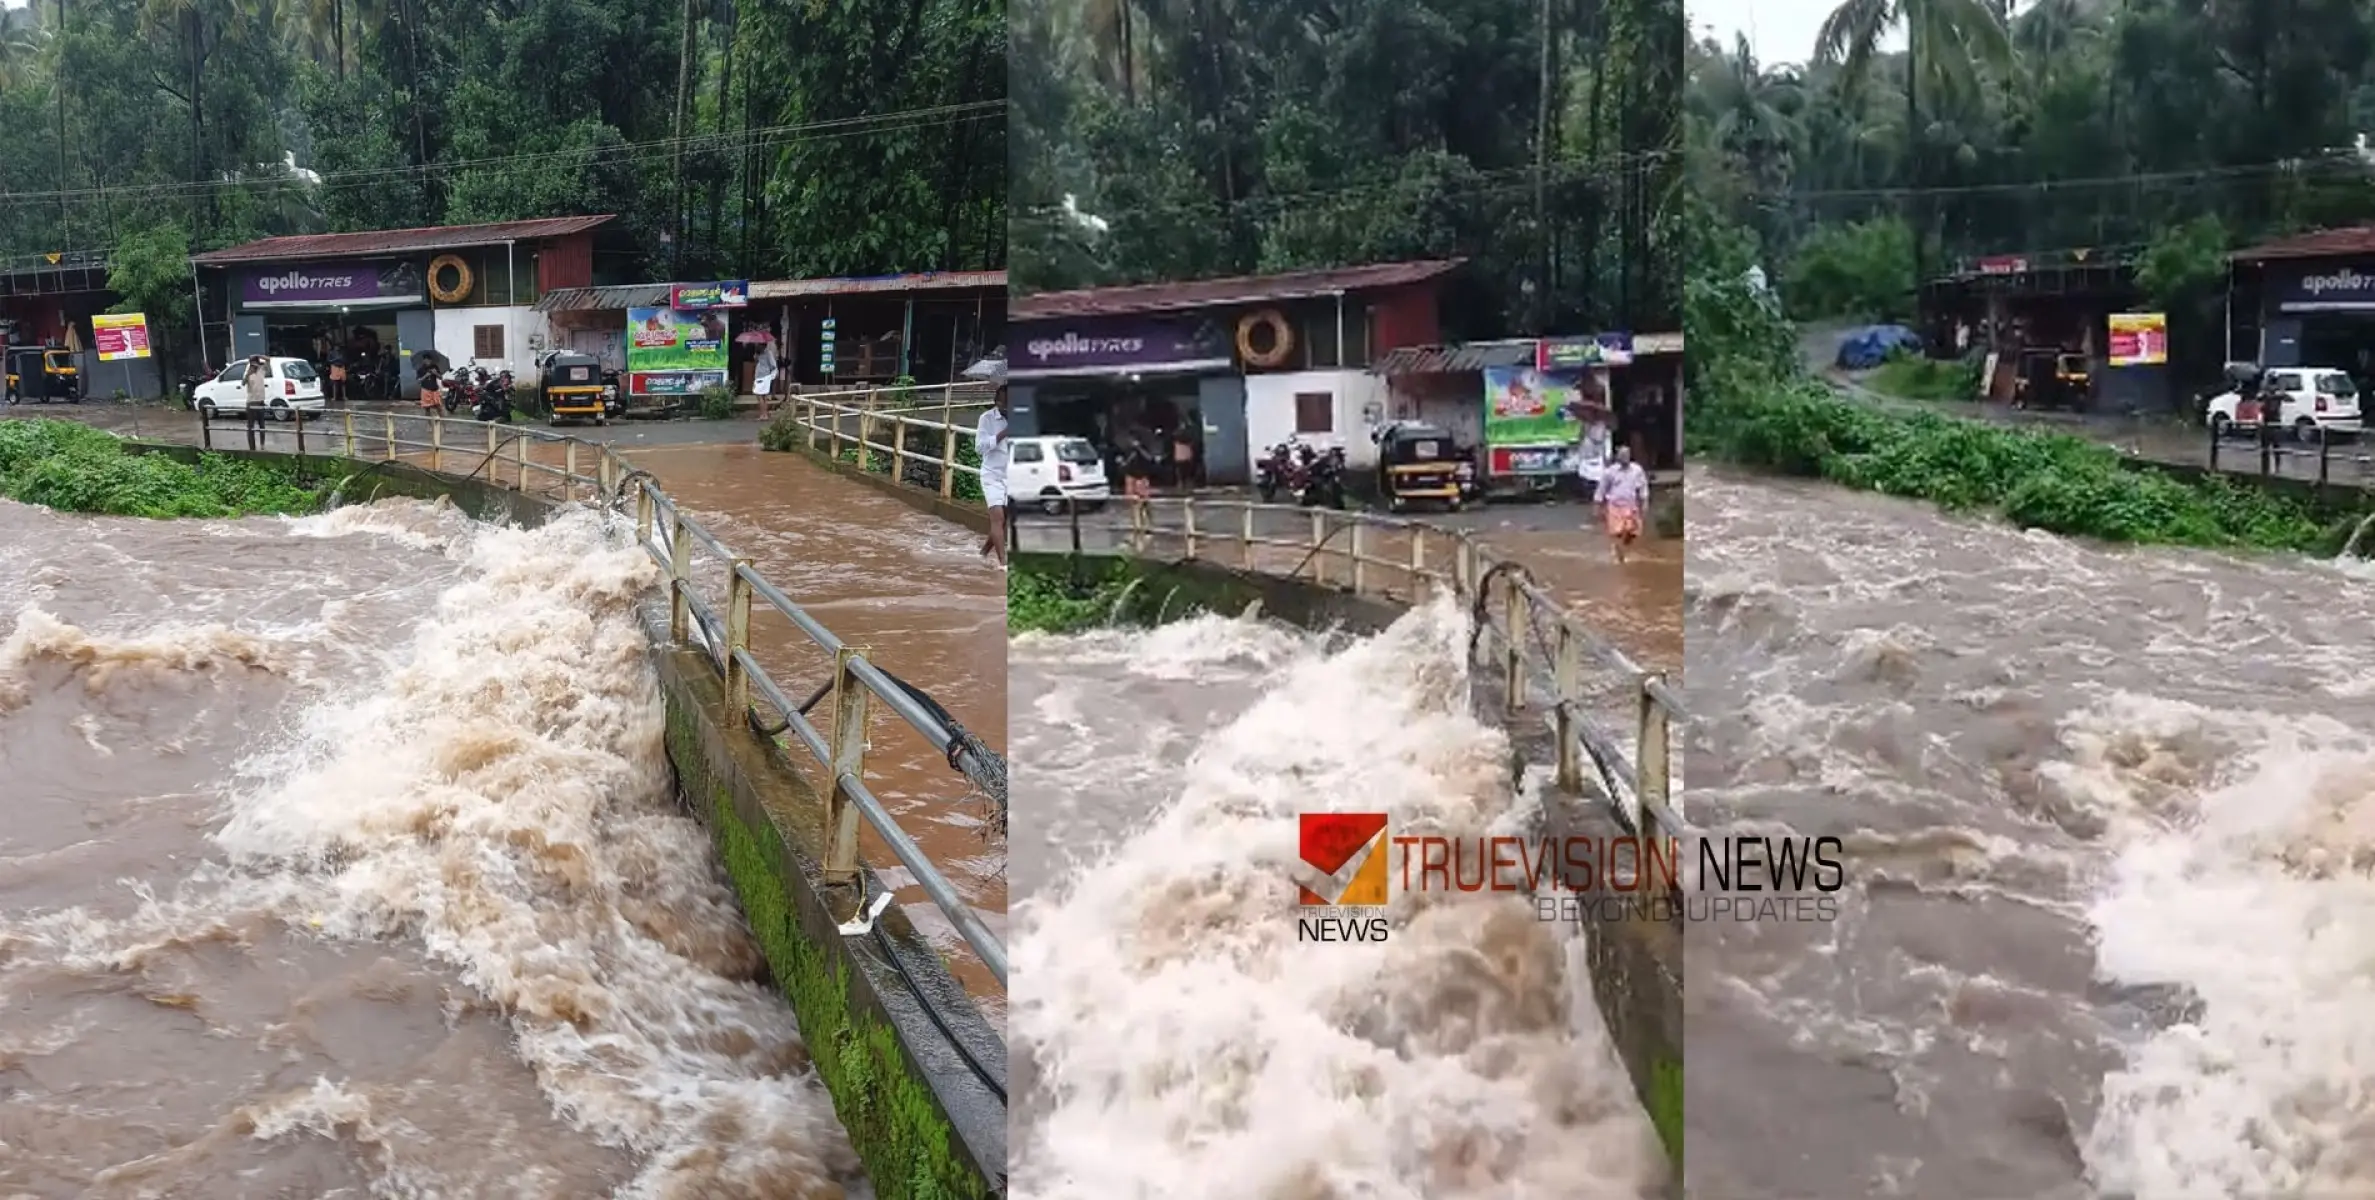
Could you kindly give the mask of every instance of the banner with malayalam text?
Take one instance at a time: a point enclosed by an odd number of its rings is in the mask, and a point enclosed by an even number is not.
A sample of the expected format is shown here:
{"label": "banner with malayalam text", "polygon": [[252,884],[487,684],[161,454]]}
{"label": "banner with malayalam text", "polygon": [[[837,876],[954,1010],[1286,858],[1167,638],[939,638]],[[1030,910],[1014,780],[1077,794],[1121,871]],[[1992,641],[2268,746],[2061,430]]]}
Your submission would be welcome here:
{"label": "banner with malayalam text", "polygon": [[151,357],[149,334],[143,313],[126,314],[97,314],[93,316],[94,344],[98,359],[104,362]]}
{"label": "banner with malayalam text", "polygon": [[692,395],[711,385],[727,383],[729,366],[729,320],[725,310],[682,310],[667,308],[629,308],[626,356],[630,394]]}
{"label": "banner with malayalam text", "polygon": [[2113,367],[2164,365],[2167,361],[2168,338],[2165,313],[2129,313],[2109,315],[2109,365]]}

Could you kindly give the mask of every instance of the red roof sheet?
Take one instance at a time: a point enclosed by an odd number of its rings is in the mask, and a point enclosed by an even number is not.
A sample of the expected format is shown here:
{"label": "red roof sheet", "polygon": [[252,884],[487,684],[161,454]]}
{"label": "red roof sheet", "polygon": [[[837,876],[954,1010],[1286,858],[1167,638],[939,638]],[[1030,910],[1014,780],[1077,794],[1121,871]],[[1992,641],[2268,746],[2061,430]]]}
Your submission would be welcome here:
{"label": "red roof sheet", "polygon": [[2287,237],[2234,253],[2233,260],[2248,262],[2340,256],[2375,255],[2375,224],[2345,228],[2322,230]]}
{"label": "red roof sheet", "polygon": [[900,275],[789,280],[751,281],[750,300],[769,300],[811,296],[833,296],[874,293],[900,293],[941,290],[1005,289],[1008,275],[1003,270],[957,272],[925,272]]}
{"label": "red roof sheet", "polygon": [[484,224],[363,232],[275,237],[192,256],[194,262],[203,265],[338,258],[471,247],[554,238],[591,230],[616,218],[606,214]]}
{"label": "red roof sheet", "polygon": [[1357,267],[1298,271],[1276,274],[1049,292],[1015,298],[1010,305],[1010,319],[1027,320],[1249,305],[1408,285],[1437,278],[1460,266],[1465,260],[1453,259],[1365,265]]}

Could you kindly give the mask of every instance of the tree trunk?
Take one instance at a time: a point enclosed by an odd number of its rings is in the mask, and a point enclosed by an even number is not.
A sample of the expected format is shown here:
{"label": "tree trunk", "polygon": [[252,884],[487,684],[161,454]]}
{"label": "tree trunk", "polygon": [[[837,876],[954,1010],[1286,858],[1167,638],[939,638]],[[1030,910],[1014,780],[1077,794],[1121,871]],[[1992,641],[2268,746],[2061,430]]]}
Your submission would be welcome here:
{"label": "tree trunk", "polygon": [[698,21],[696,0],[685,0],[682,10],[683,23],[680,39],[680,56],[673,130],[675,144],[673,156],[674,196],[672,208],[673,258],[671,274],[681,279],[686,253],[687,211],[684,171],[685,149],[684,140],[688,132],[692,93],[695,32]]}
{"label": "tree trunk", "polygon": [[334,52],[336,59],[336,77],[341,84],[346,79],[346,61],[344,11],[344,0],[333,0]]}
{"label": "tree trunk", "polygon": [[1547,211],[1547,183],[1550,153],[1550,122],[1552,90],[1550,0],[1539,0],[1538,95],[1534,200],[1535,213],[1536,259],[1534,303],[1529,318],[1533,332],[1540,333],[1546,329],[1551,300],[1549,225]]}
{"label": "tree trunk", "polygon": [[1912,189],[1908,198],[1912,236],[1913,296],[1915,324],[1919,326],[1919,299],[1926,276],[1927,205],[1922,190],[1926,180],[1924,150],[1926,139],[1919,117],[1918,96],[1918,32],[1909,25],[1907,30],[1906,79],[1909,173]]}
{"label": "tree trunk", "polygon": [[716,92],[715,132],[720,135],[720,149],[706,158],[713,173],[709,182],[709,218],[710,242],[713,252],[722,256],[726,245],[723,227],[723,190],[726,173],[726,153],[722,136],[728,129],[728,104],[733,74],[736,39],[729,25],[722,48],[720,72]]}

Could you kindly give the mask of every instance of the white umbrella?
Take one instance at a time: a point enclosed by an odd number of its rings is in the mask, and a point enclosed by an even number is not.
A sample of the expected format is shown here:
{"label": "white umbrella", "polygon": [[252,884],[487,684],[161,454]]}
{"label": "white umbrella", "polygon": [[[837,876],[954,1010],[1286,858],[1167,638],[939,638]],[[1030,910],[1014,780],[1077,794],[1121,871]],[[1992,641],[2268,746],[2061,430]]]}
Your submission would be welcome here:
{"label": "white umbrella", "polygon": [[1007,373],[1007,363],[1002,355],[987,357],[981,359],[965,369],[961,374],[966,378],[1004,381]]}

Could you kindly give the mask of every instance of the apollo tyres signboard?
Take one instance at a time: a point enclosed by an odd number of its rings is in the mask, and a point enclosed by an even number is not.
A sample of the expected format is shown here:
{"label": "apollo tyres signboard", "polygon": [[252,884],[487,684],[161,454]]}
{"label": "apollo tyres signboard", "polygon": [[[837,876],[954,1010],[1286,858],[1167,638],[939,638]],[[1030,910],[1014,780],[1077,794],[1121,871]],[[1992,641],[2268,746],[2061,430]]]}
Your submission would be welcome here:
{"label": "apollo tyres signboard", "polygon": [[249,268],[241,273],[238,288],[243,308],[333,307],[363,303],[375,307],[424,302],[424,291],[420,269],[411,262],[337,262],[333,261]]}
{"label": "apollo tyres signboard", "polygon": [[2289,264],[2273,263],[2267,267],[2264,284],[2267,303],[2276,311],[2296,313],[2375,311],[2375,260],[2347,263],[2322,262]]}

